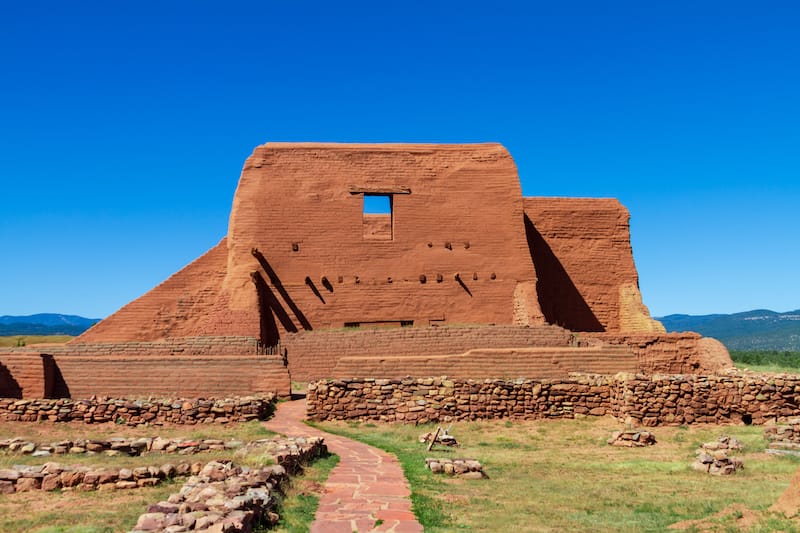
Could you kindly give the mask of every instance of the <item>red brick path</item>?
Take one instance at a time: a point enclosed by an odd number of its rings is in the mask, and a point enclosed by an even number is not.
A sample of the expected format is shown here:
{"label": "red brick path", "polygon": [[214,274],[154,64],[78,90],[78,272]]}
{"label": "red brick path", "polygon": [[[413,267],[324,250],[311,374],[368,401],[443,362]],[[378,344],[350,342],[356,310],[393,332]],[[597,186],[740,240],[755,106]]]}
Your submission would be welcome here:
{"label": "red brick path", "polygon": [[305,414],[305,401],[293,401],[279,404],[274,417],[264,424],[268,429],[291,436],[320,436],[324,438],[329,450],[340,457],[340,461],[330,474],[325,484],[325,491],[321,496],[315,519],[310,529],[311,533],[345,533],[375,531],[382,531],[402,533],[420,532],[424,530],[411,511],[410,490],[401,468],[394,456],[376,448],[342,437],[323,432],[307,426],[301,422]]}

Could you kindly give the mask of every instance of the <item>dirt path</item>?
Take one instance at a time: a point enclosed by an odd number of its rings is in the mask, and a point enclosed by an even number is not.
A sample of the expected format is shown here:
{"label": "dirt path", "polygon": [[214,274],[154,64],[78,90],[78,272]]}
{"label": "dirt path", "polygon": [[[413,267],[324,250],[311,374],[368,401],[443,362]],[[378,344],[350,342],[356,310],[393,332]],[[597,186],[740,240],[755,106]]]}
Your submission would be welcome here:
{"label": "dirt path", "polygon": [[344,533],[376,531],[404,533],[419,532],[424,530],[411,511],[410,490],[397,459],[392,455],[367,445],[342,437],[323,432],[302,423],[305,413],[305,400],[280,403],[274,417],[264,424],[268,429],[290,436],[320,436],[324,438],[329,450],[340,457],[340,461],[328,476],[310,532],[315,533]]}

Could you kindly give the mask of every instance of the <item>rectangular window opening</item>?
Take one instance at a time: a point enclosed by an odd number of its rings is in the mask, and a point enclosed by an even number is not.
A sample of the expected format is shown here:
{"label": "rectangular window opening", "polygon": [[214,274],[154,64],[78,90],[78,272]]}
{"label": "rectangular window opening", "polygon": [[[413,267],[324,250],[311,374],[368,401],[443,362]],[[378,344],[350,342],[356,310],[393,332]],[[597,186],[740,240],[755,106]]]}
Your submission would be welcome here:
{"label": "rectangular window opening", "polygon": [[392,194],[363,194],[363,211],[362,215],[363,225],[363,238],[366,240],[393,240],[393,216],[392,212],[393,202]]}

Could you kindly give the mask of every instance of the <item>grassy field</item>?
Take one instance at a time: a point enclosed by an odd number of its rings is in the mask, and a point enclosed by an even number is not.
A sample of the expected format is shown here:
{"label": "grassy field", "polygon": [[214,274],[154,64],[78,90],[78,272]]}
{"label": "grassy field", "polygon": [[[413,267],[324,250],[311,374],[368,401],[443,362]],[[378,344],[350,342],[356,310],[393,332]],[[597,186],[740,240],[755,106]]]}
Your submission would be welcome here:
{"label": "grassy field", "polygon": [[762,372],[775,372],[800,373],[800,352],[782,351],[763,351],[730,351],[731,357],[737,368],[746,368],[750,370]]}
{"label": "grassy field", "polygon": [[[606,440],[621,424],[610,418],[521,422],[504,421],[457,423],[451,430],[463,447],[427,452],[417,438],[433,427],[393,426],[369,423],[324,423],[320,427],[396,453],[412,486],[413,509],[428,532],[479,531],[664,531],[669,525],[682,520],[705,518],[735,503],[757,511],[765,511],[787,487],[791,476],[800,464],[796,458],[778,457],[765,453],[761,427],[745,426],[658,427],[653,430],[659,442],[653,447],[632,449],[607,446]],[[712,440],[723,434],[733,435],[745,443],[745,469],[730,477],[712,477],[689,468],[700,443]],[[435,476],[424,468],[424,457],[449,457],[474,457],[483,463],[490,479],[468,481]],[[765,513],[752,531],[798,531],[800,524]],[[721,532],[735,526],[736,513],[718,524]]]}
{"label": "grassy field", "polygon": [[34,344],[52,343],[61,344],[65,343],[74,338],[74,337],[66,335],[21,335],[17,336],[0,336],[0,347],[15,347],[26,346]]}

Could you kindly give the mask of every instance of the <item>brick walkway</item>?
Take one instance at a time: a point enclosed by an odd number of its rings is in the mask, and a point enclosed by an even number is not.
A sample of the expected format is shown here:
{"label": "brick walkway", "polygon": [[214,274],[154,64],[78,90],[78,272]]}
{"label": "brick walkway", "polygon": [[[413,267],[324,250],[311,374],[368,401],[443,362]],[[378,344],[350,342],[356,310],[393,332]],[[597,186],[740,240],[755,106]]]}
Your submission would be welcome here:
{"label": "brick walkway", "polygon": [[403,533],[420,532],[424,530],[411,511],[410,490],[399,463],[393,455],[361,443],[314,429],[302,423],[305,413],[305,400],[279,403],[274,417],[263,424],[270,430],[290,436],[320,436],[324,438],[329,450],[340,457],[340,461],[327,478],[310,533],[344,533],[378,531]]}

